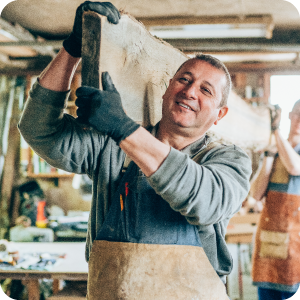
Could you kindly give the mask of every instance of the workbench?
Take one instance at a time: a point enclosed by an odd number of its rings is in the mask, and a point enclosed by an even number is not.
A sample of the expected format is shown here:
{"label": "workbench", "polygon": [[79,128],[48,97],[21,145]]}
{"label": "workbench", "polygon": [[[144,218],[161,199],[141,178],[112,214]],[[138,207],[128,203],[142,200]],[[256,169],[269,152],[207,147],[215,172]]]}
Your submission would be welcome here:
{"label": "workbench", "polygon": [[39,279],[53,279],[53,290],[58,292],[58,286],[59,280],[87,281],[88,277],[88,265],[85,259],[85,242],[73,242],[65,243],[67,242],[37,243],[12,243],[13,248],[19,251],[20,255],[31,252],[42,253],[51,253],[66,254],[64,258],[59,261],[59,263],[54,265],[50,271],[26,270],[0,270],[0,279],[4,279],[8,278],[20,280],[27,285],[29,300],[40,300]]}
{"label": "workbench", "polygon": [[[38,279],[53,279],[53,290],[58,292],[58,284],[59,280],[87,281],[88,277],[88,265],[85,260],[85,242],[66,242],[32,243],[30,242],[24,243],[11,242],[14,249],[18,250],[20,254],[32,252],[40,253],[44,252],[49,253],[66,254],[65,258],[61,259],[59,263],[54,265],[50,271],[26,270],[0,270],[0,279],[4,279],[8,278],[21,280],[27,285],[29,297],[29,300],[40,300],[40,293]],[[259,215],[255,213],[254,215],[238,216],[232,218],[227,229],[226,239],[227,243],[233,243],[237,244],[246,243],[251,243],[258,219]]]}
{"label": "workbench", "polygon": [[240,215],[236,215],[232,217],[228,225],[226,235],[226,242],[234,244],[251,243],[253,242],[253,235],[255,234],[260,215],[259,213],[250,213],[252,214]]}
{"label": "workbench", "polygon": [[254,244],[254,237],[257,229],[257,225],[260,217],[260,213],[251,213],[243,215],[236,215],[232,217],[228,225],[226,234],[225,238],[227,244],[237,244],[238,260],[238,278],[239,298],[240,300],[244,299],[242,266],[241,265],[241,244]]}

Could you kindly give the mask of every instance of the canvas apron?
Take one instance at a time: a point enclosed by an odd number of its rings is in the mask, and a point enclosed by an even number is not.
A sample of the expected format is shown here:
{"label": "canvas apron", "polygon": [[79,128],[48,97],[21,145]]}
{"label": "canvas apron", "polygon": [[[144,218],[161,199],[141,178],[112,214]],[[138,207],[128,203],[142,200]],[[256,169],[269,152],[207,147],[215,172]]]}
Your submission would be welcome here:
{"label": "canvas apron", "polygon": [[88,294],[86,299],[93,300],[113,300],[117,299],[140,300],[174,300],[178,299],[185,300],[219,300],[228,299],[224,285],[211,265],[201,245],[196,226],[190,225],[182,215],[170,208],[169,204],[156,194],[135,163],[131,162],[120,183],[105,221],[93,244],[89,260]]}
{"label": "canvas apron", "polygon": [[293,285],[300,282],[300,180],[300,176],[290,176],[287,172],[278,156],[275,158],[271,175],[265,204],[261,216],[256,235],[255,246],[253,257],[253,281],[258,282],[288,285]]}

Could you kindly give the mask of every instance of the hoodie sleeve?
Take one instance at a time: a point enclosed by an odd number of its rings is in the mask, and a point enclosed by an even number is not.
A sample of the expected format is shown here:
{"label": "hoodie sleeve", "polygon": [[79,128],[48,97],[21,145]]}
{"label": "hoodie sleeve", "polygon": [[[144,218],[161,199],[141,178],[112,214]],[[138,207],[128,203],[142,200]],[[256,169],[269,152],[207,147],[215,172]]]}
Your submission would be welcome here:
{"label": "hoodie sleeve", "polygon": [[209,225],[214,224],[229,218],[239,210],[249,191],[250,186],[249,179],[252,171],[251,160],[243,150],[234,145],[220,145],[211,150],[203,157],[199,163],[195,162],[186,154],[172,148],[168,156],[159,169],[148,178],[149,183],[162,198],[169,203],[172,208],[185,216],[189,223],[193,225]]}
{"label": "hoodie sleeve", "polygon": [[92,169],[96,167],[96,154],[100,152],[103,147],[105,139],[102,135],[93,130],[83,128],[71,115],[63,113],[67,103],[69,92],[60,92],[52,91],[41,86],[37,81],[33,86],[27,100],[18,126],[20,132],[25,140],[35,152],[53,166],[70,172],[79,173],[91,173]]}

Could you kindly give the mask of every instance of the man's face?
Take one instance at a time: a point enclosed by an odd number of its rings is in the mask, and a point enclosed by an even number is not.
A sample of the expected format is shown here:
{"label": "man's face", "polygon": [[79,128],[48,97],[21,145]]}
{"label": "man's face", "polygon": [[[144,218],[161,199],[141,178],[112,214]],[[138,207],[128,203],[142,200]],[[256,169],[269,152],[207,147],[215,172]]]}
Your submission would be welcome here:
{"label": "man's face", "polygon": [[174,78],[170,80],[169,86],[163,96],[162,117],[162,121],[170,128],[176,129],[189,135],[203,135],[212,125],[217,123],[222,117],[226,115],[228,107],[218,108],[222,98],[222,90],[226,83],[226,78],[224,73],[206,62],[196,59],[192,59],[183,65],[181,69],[175,74]]}
{"label": "man's face", "polygon": [[293,134],[300,135],[300,104],[297,104],[294,109],[290,112],[289,117],[291,121],[290,132]]}

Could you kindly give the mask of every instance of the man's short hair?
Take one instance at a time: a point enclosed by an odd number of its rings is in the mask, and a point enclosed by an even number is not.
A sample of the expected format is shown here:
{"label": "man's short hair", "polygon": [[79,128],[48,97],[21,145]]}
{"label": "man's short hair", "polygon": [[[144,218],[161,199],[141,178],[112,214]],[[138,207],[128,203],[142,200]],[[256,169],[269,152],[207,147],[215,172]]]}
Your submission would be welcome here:
{"label": "man's short hair", "polygon": [[292,111],[299,105],[300,105],[300,99],[296,101],[293,106]]}
{"label": "man's short hair", "polygon": [[228,100],[232,85],[231,77],[227,68],[219,59],[210,55],[201,53],[196,53],[195,56],[185,61],[178,69],[175,74],[189,61],[195,59],[196,59],[207,62],[208,63],[219,70],[223,71],[226,77],[226,83],[223,89],[222,94],[222,98],[219,107],[223,107],[227,105]]}

